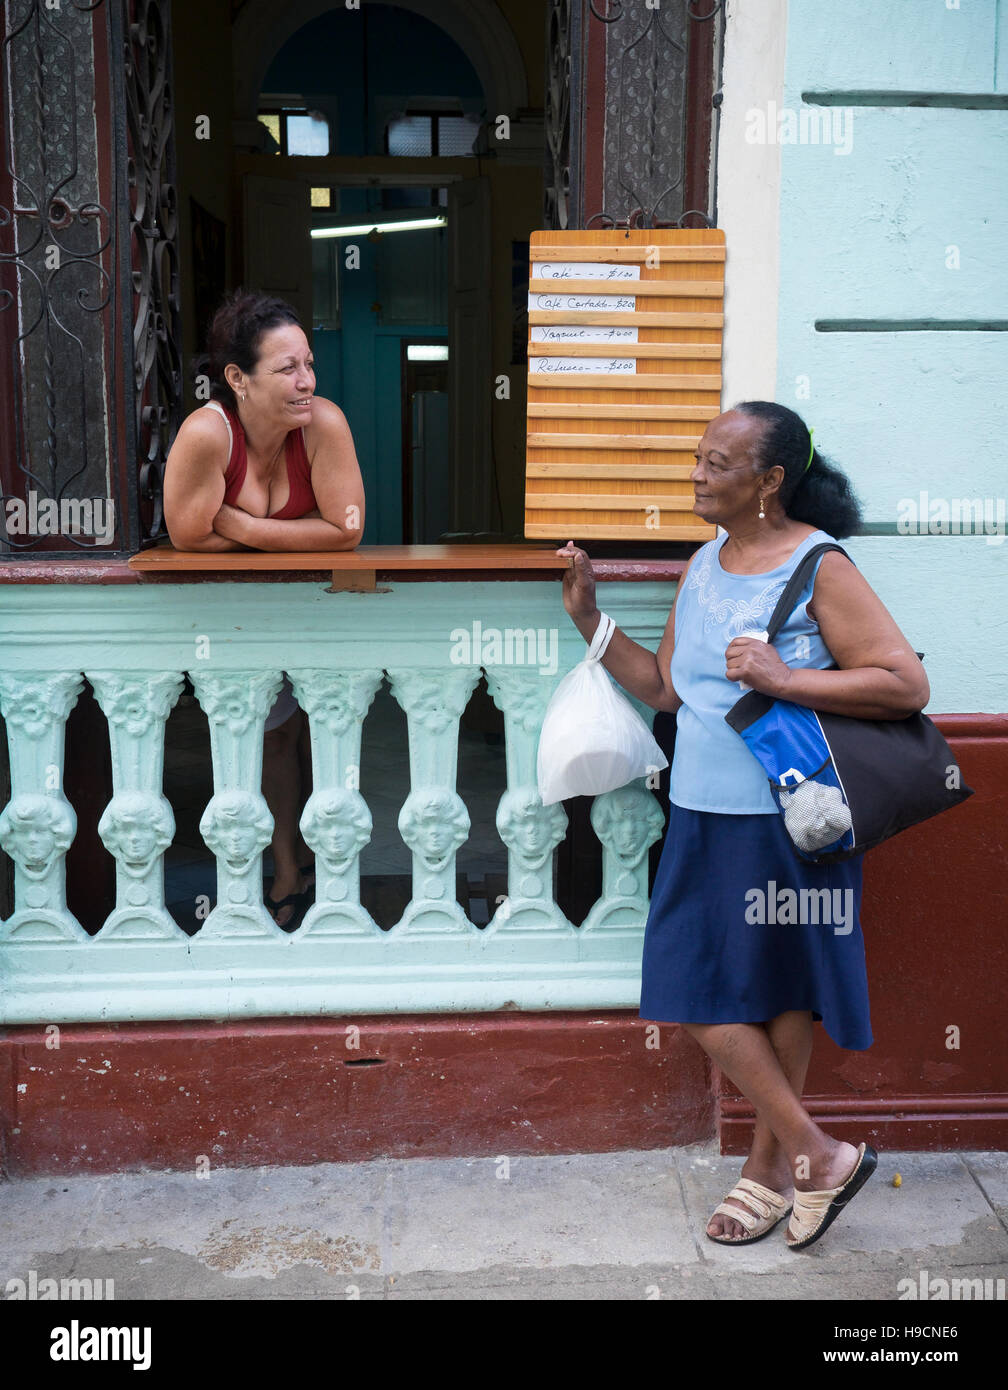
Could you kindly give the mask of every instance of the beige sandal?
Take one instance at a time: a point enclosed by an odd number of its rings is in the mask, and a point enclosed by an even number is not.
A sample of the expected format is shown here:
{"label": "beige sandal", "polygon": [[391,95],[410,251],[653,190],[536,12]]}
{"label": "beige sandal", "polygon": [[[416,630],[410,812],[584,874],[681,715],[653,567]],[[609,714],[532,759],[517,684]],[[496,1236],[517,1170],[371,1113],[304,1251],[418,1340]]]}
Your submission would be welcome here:
{"label": "beige sandal", "polygon": [[869,1145],[863,1143],[859,1146],[857,1163],[846,1181],[837,1188],[818,1191],[795,1191],[792,1218],[787,1228],[786,1243],[790,1249],[802,1249],[814,1243],[829,1227],[847,1204],[866,1182],[877,1166],[877,1152]]}
{"label": "beige sandal", "polygon": [[[736,1239],[708,1234],[708,1240],[731,1245],[752,1243],[763,1238],[791,1211],[792,1202],[770,1189],[743,1176],[712,1215],[724,1215],[744,1226],[749,1234]],[[743,1202],[752,1210],[727,1205],[728,1197]]]}

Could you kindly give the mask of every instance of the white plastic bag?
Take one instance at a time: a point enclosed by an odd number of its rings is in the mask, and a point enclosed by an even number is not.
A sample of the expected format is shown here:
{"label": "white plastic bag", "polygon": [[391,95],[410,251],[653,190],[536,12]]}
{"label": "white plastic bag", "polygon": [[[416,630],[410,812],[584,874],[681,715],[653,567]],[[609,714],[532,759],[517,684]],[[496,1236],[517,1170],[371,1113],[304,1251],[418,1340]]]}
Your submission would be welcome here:
{"label": "white plastic bag", "polygon": [[585,658],[561,680],[547,707],[538,744],[537,775],[539,792],[544,806],[578,795],[599,795],[668,766],[667,760],[642,718],[615,686],[600,662],[616,625],[604,614]]}

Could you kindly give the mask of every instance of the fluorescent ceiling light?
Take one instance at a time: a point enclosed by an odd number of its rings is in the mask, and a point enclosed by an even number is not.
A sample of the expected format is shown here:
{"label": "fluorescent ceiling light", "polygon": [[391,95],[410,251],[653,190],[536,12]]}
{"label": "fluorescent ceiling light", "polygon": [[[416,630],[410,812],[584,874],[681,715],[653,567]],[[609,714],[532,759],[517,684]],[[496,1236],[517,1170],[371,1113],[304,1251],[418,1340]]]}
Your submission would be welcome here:
{"label": "fluorescent ceiling light", "polygon": [[311,238],[334,238],[350,236],[365,236],[374,231],[381,233],[439,228],[446,226],[447,218],[443,215],[433,217],[380,223],[374,222],[343,226],[311,228]]}
{"label": "fluorescent ceiling light", "polygon": [[449,357],[449,349],[447,345],[436,345],[432,344],[422,345],[415,344],[407,346],[407,359],[413,361],[447,361]]}

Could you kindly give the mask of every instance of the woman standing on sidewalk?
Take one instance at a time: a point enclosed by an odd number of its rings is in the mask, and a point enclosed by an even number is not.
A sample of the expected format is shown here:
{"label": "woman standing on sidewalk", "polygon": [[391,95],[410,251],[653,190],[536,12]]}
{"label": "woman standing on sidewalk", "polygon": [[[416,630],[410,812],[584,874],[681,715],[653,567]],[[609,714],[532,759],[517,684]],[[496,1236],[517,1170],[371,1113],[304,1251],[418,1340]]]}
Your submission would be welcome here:
{"label": "woman standing on sidewalk", "polygon": [[[815,452],[809,429],[795,413],[771,402],[746,402],[711,421],[700,443],[694,472],[695,513],[725,531],[690,558],[656,655],[616,630],[602,664],[627,691],[655,709],[677,712],[677,737],[670,782],[670,819],[648,917],[643,953],[641,1017],[682,1024],[755,1108],[755,1132],[740,1182],[715,1211],[706,1230],[711,1240],[742,1245],[766,1235],[793,1207],[787,1243],[797,1249],[817,1240],[875,1168],[875,1150],[833,1139],[816,1125],[800,1102],[818,1019],[841,1047],[862,1050],[872,1045],[863,941],[860,924],[861,857],[832,865],[806,864],[793,850],[759,763],[723,717],[745,688],[833,713],[877,719],[901,718],[925,707],[930,690],[920,662],[884,606],[853,565],[836,551],[821,557],[774,647],[748,634],[764,629],[788,578],[807,549],[857,531],[861,515],[847,479]],[[778,924],[771,912],[755,922],[752,904],[781,890],[832,890],[830,900],[850,905],[842,930],[816,923]],[[588,555],[570,543],[562,552],[575,560],[564,580],[564,606],[588,642],[600,621]]]}

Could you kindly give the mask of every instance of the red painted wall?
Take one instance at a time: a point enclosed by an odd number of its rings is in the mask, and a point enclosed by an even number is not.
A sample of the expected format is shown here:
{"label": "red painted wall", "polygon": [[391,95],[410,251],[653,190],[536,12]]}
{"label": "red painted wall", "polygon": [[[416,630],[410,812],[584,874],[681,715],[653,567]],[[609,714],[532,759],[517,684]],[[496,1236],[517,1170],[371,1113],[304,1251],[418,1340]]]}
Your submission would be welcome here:
{"label": "red painted wall", "polygon": [[72,1025],[61,1030],[59,1051],[47,1048],[45,1028],[10,1028],[0,1039],[0,1140],[5,1170],[11,1175],[194,1167],[204,1154],[212,1167],[362,1160],[376,1157],[491,1156],[665,1147],[710,1138],[714,1132],[715,1103],[705,1059],[678,1026],[663,1026],[650,1048],[645,1024],[633,1014],[555,1014],[359,1017],[360,1048],[350,1048],[346,1020],[262,1020],[227,1026],[202,1022],[172,1024]]}
{"label": "red painted wall", "polygon": [[[1008,983],[1008,715],[954,715],[935,718],[960,764],[964,780],[977,793],[963,804],[886,842],[865,857],[862,923],[865,938],[874,1045],[866,1052],[846,1052],[835,1045],[820,1027],[806,1087],[806,1103],[815,1119],[839,1138],[891,1148],[949,1150],[959,1148],[1008,1149],[1008,1036],[1005,1023]],[[722,1150],[745,1153],[751,1137],[752,1111],[725,1080],[720,1078]],[[947,1047],[952,1027],[959,1029],[958,1048]]]}

